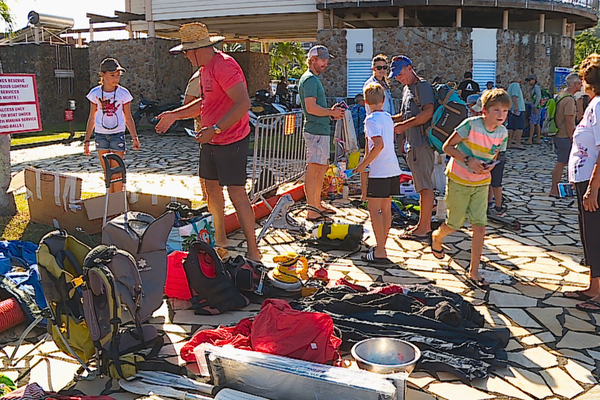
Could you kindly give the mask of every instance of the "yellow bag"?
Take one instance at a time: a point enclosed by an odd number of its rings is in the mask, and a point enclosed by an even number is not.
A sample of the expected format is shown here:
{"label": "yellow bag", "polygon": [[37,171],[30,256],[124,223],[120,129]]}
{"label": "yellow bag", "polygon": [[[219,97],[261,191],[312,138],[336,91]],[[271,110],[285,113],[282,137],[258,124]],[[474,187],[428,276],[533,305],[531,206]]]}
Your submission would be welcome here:
{"label": "yellow bag", "polygon": [[108,365],[108,375],[113,378],[121,379],[125,379],[130,377],[134,375],[138,372],[137,368],[137,364],[146,361],[142,356],[133,354],[128,354],[120,357],[119,359],[120,361],[121,371],[124,375],[119,374],[117,367],[112,359],[109,360]]}
{"label": "yellow bag", "polygon": [[330,165],[325,175],[322,188],[321,197],[324,198],[333,200],[342,198],[343,194],[343,190],[345,179],[344,173],[338,167],[334,165]]}

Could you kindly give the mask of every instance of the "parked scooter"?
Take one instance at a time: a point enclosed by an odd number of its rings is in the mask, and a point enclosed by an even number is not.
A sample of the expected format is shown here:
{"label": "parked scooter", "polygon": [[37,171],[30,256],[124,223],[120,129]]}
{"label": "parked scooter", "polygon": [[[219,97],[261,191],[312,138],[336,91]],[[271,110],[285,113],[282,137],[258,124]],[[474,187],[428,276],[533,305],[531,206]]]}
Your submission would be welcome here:
{"label": "parked scooter", "polygon": [[[249,112],[251,132],[254,132],[256,125],[260,116],[288,113],[288,110],[283,104],[275,103],[273,98],[267,90],[262,89],[257,92],[251,102],[251,107]],[[261,123],[260,127],[267,126]]]}
{"label": "parked scooter", "polygon": [[[173,110],[180,107],[183,103],[183,95],[181,95],[181,101],[177,103],[172,103],[163,105],[159,105],[159,100],[151,100],[145,99],[141,94],[141,99],[139,103],[138,110],[134,113],[133,117],[136,127],[138,127],[143,117],[145,117],[146,121],[149,125],[155,126],[159,121],[156,117],[165,111]],[[178,120],[173,123],[173,125],[169,128],[168,132],[175,132],[179,130],[182,121]]]}

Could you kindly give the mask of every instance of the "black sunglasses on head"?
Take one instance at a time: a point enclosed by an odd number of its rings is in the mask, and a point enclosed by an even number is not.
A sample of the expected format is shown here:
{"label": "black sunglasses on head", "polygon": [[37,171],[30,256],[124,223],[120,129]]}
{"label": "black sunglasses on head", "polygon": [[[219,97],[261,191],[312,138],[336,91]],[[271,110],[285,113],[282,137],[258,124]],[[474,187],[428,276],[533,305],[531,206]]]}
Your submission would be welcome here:
{"label": "black sunglasses on head", "polygon": [[379,70],[387,70],[389,68],[388,65],[378,65],[380,66],[375,66],[374,69]]}

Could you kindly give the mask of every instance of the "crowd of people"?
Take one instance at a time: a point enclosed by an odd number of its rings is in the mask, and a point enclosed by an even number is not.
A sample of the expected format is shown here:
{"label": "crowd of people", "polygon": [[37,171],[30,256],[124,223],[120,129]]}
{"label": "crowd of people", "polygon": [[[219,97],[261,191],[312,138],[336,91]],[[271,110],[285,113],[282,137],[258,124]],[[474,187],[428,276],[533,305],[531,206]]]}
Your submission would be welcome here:
{"label": "crowd of people", "polygon": [[[412,173],[414,186],[420,197],[420,215],[418,223],[401,234],[403,239],[431,241],[433,255],[442,260],[445,256],[443,238],[461,227],[467,216],[474,229],[468,280],[476,286],[486,288],[488,284],[479,271],[490,199],[495,199],[491,211],[501,212],[502,173],[506,148],[522,149],[521,138],[526,125],[524,100],[520,81],[516,79],[504,90],[489,82],[477,101],[468,100],[481,91],[470,72],[465,73],[463,82],[458,85],[459,94],[476,114],[463,121],[450,136],[442,148],[450,158],[447,170],[446,202],[448,211],[446,221],[432,233],[431,222],[434,205],[434,152],[425,133],[431,123],[436,101],[432,85],[417,73],[410,58],[402,55],[391,58],[381,54],[372,59],[372,73],[350,111],[357,126],[358,143],[365,148],[365,155],[358,167],[377,245],[364,254],[363,259],[373,263],[388,263],[385,243],[391,226],[391,197],[400,194],[398,156],[406,149],[405,158]],[[182,54],[200,71],[193,79],[185,106],[158,115],[157,133],[164,133],[177,119],[196,118],[199,129],[195,139],[200,145],[199,176],[204,183],[209,209],[214,217],[216,246],[226,249],[228,244],[224,220],[224,190],[226,186],[247,242],[247,258],[252,262],[261,262],[261,255],[256,243],[253,212],[245,189],[250,130],[248,116],[250,104],[244,73],[235,60],[214,47],[225,38],[209,35],[206,24],[190,23],[180,27],[181,43],[170,51]],[[580,299],[579,309],[600,312],[600,237],[593,232],[600,222],[598,203],[600,176],[597,166],[600,152],[600,96],[600,55],[592,54],[582,63],[578,74],[569,74],[565,89],[555,97],[557,131],[554,139],[557,155],[557,162],[552,174],[551,196],[558,196],[558,187],[564,168],[568,164],[569,180],[576,188],[579,213],[579,224],[585,259],[591,270],[589,287],[581,291],[565,292],[565,297]],[[308,51],[308,69],[299,81],[298,91],[304,119],[303,129],[307,152],[307,167],[305,181],[306,203],[311,206],[306,219],[317,220],[324,214],[335,214],[335,210],[321,202],[321,190],[330,155],[330,121],[342,118],[347,110],[337,105],[330,107],[320,77],[327,68],[331,55],[326,47],[318,45]],[[125,156],[125,128],[129,130],[135,150],[141,147],[130,111],[131,94],[119,84],[120,75],[125,71],[115,59],[107,58],[100,65],[100,84],[87,94],[91,104],[83,149],[88,156],[91,136],[95,131],[96,149],[100,157],[109,151]],[[543,106],[543,92],[534,74],[524,79],[531,91],[532,107],[528,144],[541,139],[539,128]],[[392,80],[403,85],[400,109],[396,112],[391,92]],[[588,99],[575,96],[583,86]]]}

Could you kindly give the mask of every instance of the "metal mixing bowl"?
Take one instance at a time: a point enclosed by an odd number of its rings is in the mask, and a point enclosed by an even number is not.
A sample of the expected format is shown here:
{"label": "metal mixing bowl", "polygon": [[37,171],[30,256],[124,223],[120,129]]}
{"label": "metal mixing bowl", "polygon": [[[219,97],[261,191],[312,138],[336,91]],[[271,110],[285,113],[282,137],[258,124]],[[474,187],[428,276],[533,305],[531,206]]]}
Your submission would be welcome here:
{"label": "metal mixing bowl", "polygon": [[354,345],[351,351],[352,355],[360,368],[374,373],[387,374],[402,372],[411,373],[414,369],[421,356],[420,350],[414,345],[410,343],[399,339],[389,338],[372,338],[361,341]]}

